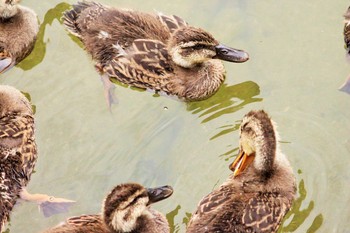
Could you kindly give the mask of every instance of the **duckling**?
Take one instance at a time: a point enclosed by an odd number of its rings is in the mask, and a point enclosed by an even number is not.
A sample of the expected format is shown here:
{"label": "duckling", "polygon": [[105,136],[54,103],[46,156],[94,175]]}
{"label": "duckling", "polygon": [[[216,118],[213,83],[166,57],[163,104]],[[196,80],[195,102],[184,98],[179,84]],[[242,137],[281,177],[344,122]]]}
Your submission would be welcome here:
{"label": "duckling", "polygon": [[344,40],[347,51],[349,52],[350,46],[350,6],[347,11],[344,15],[344,28],[343,32],[344,36]]}
{"label": "duckling", "polygon": [[30,104],[26,97],[18,90],[10,86],[0,85],[0,233],[3,226],[9,219],[10,214],[18,198],[29,201],[36,201],[41,207],[45,214],[50,215],[52,211],[63,211],[66,206],[71,204],[72,201],[53,197],[43,194],[31,194],[26,191],[25,188],[29,181],[37,159],[37,147],[35,142],[34,127],[34,121],[32,109]]}
{"label": "duckling", "polygon": [[26,7],[18,5],[21,0],[0,0],[0,74],[6,71],[24,59],[33,50],[37,34],[39,30],[39,26],[37,16],[34,11]]}
{"label": "duckling", "polygon": [[106,97],[109,104],[115,100],[111,91],[112,87],[110,80],[117,81],[132,86],[178,97],[186,101],[194,101],[206,99],[216,92],[225,79],[225,70],[223,64],[218,59],[233,62],[244,62],[248,60],[249,56],[246,52],[228,47],[221,44],[209,33],[199,28],[192,27],[179,17],[174,15],[169,16],[162,14],[150,14],[131,10],[119,9],[92,2],[83,1],[73,5],[73,9],[64,13],[63,22],[68,31],[80,39],[88,52],[95,61],[95,67],[101,75],[106,89]]}
{"label": "duckling", "polygon": [[[343,30],[345,46],[347,53],[347,59],[350,60],[350,53],[349,55],[350,49],[350,6],[347,11],[344,15],[345,20],[344,21],[344,30]],[[346,80],[339,88],[339,90],[347,93],[350,94],[350,76],[348,76]]]}
{"label": "duckling", "polygon": [[0,225],[0,232],[3,225],[8,221],[10,213],[22,190],[22,187],[25,187],[29,181],[37,159],[37,149],[34,134],[34,121],[32,109],[30,104],[23,94],[13,87],[0,85]]}
{"label": "duckling", "polygon": [[172,187],[168,186],[164,186],[155,188],[145,188],[141,185],[136,183],[128,183],[118,185],[112,189],[103,202],[102,209],[102,214],[96,215],[84,215],[70,218],[63,224],[51,229],[45,231],[44,233],[76,233],[81,232],[106,233],[110,233],[114,232],[119,233],[124,233],[128,232],[133,233],[169,233],[170,231],[168,223],[164,215],[157,211],[150,208],[151,204],[167,198],[172,195],[173,191]]}
{"label": "duckling", "polygon": [[278,143],[279,138],[275,124],[270,118],[266,112],[261,110],[257,111],[251,111],[244,117],[240,127],[239,154],[230,167],[233,172],[226,181],[220,187],[209,194],[201,200],[196,211],[192,216],[187,229],[187,233],[220,232],[252,232],[267,233],[276,232],[284,216],[290,208],[296,192],[296,187],[295,180],[292,169],[285,155],[280,151]]}

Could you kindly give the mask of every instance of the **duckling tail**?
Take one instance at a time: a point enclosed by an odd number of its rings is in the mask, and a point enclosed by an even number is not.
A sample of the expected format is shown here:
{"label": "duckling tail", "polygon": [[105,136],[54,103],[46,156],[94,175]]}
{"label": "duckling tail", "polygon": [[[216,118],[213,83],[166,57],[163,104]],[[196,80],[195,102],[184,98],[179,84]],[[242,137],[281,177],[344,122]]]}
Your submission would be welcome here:
{"label": "duckling tail", "polygon": [[[70,10],[65,12],[62,17],[63,23],[68,31],[72,34],[80,38],[81,38],[82,29],[87,26],[90,22],[92,20],[97,16],[102,13],[105,9],[105,7],[98,3],[93,2],[89,2],[83,1],[73,5],[73,9]],[[82,12],[88,9],[89,8],[90,8],[86,15],[84,12],[84,19],[81,26],[78,22],[79,17],[81,16]]]}

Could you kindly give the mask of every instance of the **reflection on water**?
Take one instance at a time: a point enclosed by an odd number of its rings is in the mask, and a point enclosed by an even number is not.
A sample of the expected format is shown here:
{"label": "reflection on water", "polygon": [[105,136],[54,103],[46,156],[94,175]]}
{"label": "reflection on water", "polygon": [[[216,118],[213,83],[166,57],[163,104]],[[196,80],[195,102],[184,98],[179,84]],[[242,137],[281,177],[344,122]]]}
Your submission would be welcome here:
{"label": "reflection on water", "polygon": [[[250,103],[263,101],[261,100],[263,99],[254,97],[260,94],[260,88],[256,83],[251,81],[247,81],[236,85],[229,86],[225,83],[222,85],[216,94],[205,101],[193,102],[187,104],[187,110],[194,114],[198,114],[200,113],[199,117],[205,117],[202,121],[203,124],[214,119],[218,118],[223,115],[232,113],[237,111],[241,109],[246,105]],[[233,128],[230,132],[234,130]]]}
{"label": "reflection on water", "polygon": [[35,105],[32,103],[30,94],[26,92],[21,91],[22,94],[27,98],[30,103],[32,107],[33,114],[37,113],[36,112],[36,105]]}
{"label": "reflection on water", "polygon": [[59,20],[61,22],[62,13],[66,10],[70,8],[70,5],[64,2],[63,2],[57,5],[53,8],[49,10],[48,11],[45,15],[43,23],[40,26],[35,45],[33,50],[31,54],[16,66],[24,70],[29,70],[31,69],[42,62],[45,56],[46,52],[46,42],[44,42],[45,32],[46,25],[51,25],[55,19]]}
{"label": "reflection on water", "polygon": [[[309,216],[311,214],[315,204],[314,201],[310,201],[309,205],[304,209],[301,210],[301,207],[306,198],[307,197],[307,193],[303,179],[301,179],[299,183],[298,189],[299,195],[295,201],[294,202],[291,209],[287,214],[282,224],[282,228],[281,226],[278,232],[295,232],[304,222]],[[318,214],[314,219],[310,227],[308,228],[307,233],[312,233],[317,231],[321,226],[323,222],[323,216],[322,214]],[[301,174],[301,170],[299,170],[297,174]]]}
{"label": "reflection on water", "polygon": [[181,206],[179,205],[177,205],[175,209],[171,211],[167,214],[166,213],[166,217],[168,221],[170,229],[170,232],[173,233],[179,232],[180,228],[179,224],[175,224],[175,218],[179,213],[180,208],[181,210]]}
{"label": "reflection on water", "polygon": [[[167,214],[166,215],[167,221],[168,219],[170,229],[170,233],[178,233],[180,230],[180,225],[176,223],[175,222],[175,218],[179,213],[179,209],[180,211],[181,207],[180,205],[176,205],[178,206],[172,211],[171,211]],[[191,213],[186,212],[185,215],[182,220],[182,224],[187,225],[191,217]]]}

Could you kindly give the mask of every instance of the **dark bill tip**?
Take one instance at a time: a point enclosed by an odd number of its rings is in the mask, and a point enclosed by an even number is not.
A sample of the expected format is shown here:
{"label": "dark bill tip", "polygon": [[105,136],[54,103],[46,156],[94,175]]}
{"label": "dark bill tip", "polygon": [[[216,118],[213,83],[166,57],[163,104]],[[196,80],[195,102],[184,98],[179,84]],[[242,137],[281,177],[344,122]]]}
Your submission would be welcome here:
{"label": "dark bill tip", "polygon": [[167,186],[163,186],[154,188],[147,188],[147,190],[149,198],[149,204],[151,204],[162,200],[167,198],[171,196],[173,192],[173,188],[171,186],[165,185]]}
{"label": "dark bill tip", "polygon": [[248,53],[242,50],[231,48],[221,44],[220,44],[215,47],[216,49],[216,56],[213,58],[215,58],[231,62],[241,63],[246,61],[250,58],[249,57]]}

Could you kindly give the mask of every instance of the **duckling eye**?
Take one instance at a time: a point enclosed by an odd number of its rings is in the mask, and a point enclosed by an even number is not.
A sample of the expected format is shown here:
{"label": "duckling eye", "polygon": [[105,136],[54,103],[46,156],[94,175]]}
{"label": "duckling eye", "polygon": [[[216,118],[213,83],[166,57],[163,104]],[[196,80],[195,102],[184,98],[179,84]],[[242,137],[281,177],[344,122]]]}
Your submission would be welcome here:
{"label": "duckling eye", "polygon": [[197,50],[205,48],[206,46],[202,44],[197,44],[191,48],[193,48],[193,49]]}

